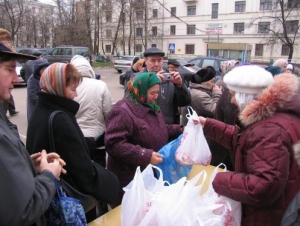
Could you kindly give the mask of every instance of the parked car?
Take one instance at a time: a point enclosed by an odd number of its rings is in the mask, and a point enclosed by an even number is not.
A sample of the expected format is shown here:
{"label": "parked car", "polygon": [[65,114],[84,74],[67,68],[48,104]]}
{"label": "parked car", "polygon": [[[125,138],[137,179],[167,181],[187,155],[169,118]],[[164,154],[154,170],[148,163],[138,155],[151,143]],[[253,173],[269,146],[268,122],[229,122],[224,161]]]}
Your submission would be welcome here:
{"label": "parked car", "polygon": [[222,61],[226,61],[231,60],[227,58],[213,57],[198,57],[193,59],[192,59],[187,62],[190,63],[191,63],[201,68],[204,68],[208,66],[213,66],[215,68],[216,72],[216,81],[220,78],[221,74],[221,67],[220,65]]}
{"label": "parked car", "polygon": [[131,68],[133,60],[136,58],[140,58],[136,56],[120,56],[119,59],[115,60],[114,63],[114,68],[120,73],[124,72],[128,69]]}
{"label": "parked car", "polygon": [[59,62],[69,63],[74,56],[77,55],[81,55],[85,57],[90,63],[92,66],[92,59],[90,51],[88,47],[74,46],[60,46],[53,48],[53,49],[51,53],[50,53],[45,57],[50,63]]}
{"label": "parked car", "polygon": [[20,73],[22,66],[18,61],[16,64],[16,68],[15,69],[19,79],[19,83],[15,84],[18,85],[26,85],[26,84],[25,80],[21,77]]}
{"label": "parked car", "polygon": [[17,52],[25,54],[33,55],[34,52],[39,52],[41,53],[43,58],[48,54],[47,50],[42,48],[23,48],[21,49]]}

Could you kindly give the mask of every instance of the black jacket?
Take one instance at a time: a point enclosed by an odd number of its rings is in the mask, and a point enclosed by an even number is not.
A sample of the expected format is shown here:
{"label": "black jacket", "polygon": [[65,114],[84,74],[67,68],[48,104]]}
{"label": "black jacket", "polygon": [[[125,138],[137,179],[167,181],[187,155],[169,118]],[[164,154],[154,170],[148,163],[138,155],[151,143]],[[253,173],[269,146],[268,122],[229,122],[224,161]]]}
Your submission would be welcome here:
{"label": "black jacket", "polygon": [[53,123],[55,150],[66,163],[65,169],[66,169],[69,177],[61,176],[67,180],[80,191],[102,200],[107,203],[113,203],[117,197],[119,184],[117,177],[111,172],[103,168],[101,165],[94,162],[90,159],[88,146],[81,130],[76,121],[75,115],[79,108],[79,104],[76,102],[67,98],[42,92],[40,92],[36,107],[29,122],[27,134],[27,149],[34,153],[43,149],[50,151],[48,128],[49,117],[53,111],[58,110],[64,111],[65,113],[59,114],[54,118]]}

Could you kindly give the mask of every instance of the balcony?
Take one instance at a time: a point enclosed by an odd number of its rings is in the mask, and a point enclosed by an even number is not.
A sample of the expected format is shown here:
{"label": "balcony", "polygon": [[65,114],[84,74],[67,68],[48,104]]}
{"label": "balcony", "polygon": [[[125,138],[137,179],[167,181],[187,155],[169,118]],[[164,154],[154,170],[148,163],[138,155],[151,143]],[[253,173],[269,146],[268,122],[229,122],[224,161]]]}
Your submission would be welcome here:
{"label": "balcony", "polygon": [[198,2],[198,0],[182,0],[185,2],[190,3],[194,2]]}

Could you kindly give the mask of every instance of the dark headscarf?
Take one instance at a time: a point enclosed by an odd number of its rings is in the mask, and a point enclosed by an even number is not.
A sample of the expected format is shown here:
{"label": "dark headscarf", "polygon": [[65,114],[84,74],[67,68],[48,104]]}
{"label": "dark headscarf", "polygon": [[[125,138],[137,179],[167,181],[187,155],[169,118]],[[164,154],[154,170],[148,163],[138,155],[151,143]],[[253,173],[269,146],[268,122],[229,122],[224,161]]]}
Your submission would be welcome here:
{"label": "dark headscarf", "polygon": [[147,96],[147,92],[149,88],[157,84],[161,84],[161,81],[155,73],[151,72],[143,72],[134,77],[129,80],[127,86],[128,86],[129,94],[130,92],[129,99],[130,101],[136,104],[141,104],[152,109],[156,112],[159,110],[159,106],[155,103],[148,103]]}

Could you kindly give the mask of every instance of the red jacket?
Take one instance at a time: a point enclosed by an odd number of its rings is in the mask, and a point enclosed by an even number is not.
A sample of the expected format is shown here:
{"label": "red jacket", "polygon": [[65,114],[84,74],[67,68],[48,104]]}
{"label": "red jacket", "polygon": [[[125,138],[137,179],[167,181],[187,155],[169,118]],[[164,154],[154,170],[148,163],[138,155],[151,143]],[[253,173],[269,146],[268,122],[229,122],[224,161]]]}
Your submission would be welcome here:
{"label": "red jacket", "polygon": [[223,145],[229,150],[235,151],[235,172],[218,173],[213,182],[213,186],[216,192],[220,194],[241,202],[243,207],[242,222],[242,226],[279,226],[284,213],[287,207],[300,188],[300,169],[295,160],[295,154],[300,154],[300,149],[292,146],[300,139],[300,97],[297,91],[298,87],[298,80],[296,76],[289,74],[284,74],[274,77],[274,83],[267,88],[257,99],[252,101],[238,116],[242,127],[234,126],[230,126],[218,121],[211,119],[207,119],[204,129],[205,135],[215,140]]}

